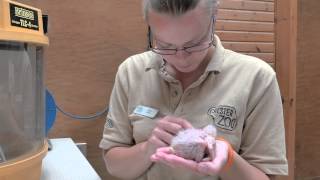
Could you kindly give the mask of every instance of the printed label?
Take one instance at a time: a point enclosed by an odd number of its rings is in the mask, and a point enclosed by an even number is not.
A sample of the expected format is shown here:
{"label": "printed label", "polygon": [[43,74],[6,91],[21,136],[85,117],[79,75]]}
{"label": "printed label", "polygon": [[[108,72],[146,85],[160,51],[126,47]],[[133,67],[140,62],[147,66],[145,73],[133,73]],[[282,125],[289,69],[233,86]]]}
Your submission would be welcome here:
{"label": "printed label", "polygon": [[132,113],[143,116],[150,118],[152,118],[156,117],[156,116],[159,111],[159,110],[149,107],[140,105],[138,105],[134,110],[134,112]]}
{"label": "printed label", "polygon": [[236,113],[236,109],[234,107],[221,105],[216,107],[211,107],[208,111],[208,115],[211,116],[214,121],[216,126],[226,130],[233,131],[236,127],[238,122]]}
{"label": "printed label", "polygon": [[27,8],[14,4],[10,3],[10,17],[11,25],[13,26],[30,29],[39,31],[38,13],[37,11]]}

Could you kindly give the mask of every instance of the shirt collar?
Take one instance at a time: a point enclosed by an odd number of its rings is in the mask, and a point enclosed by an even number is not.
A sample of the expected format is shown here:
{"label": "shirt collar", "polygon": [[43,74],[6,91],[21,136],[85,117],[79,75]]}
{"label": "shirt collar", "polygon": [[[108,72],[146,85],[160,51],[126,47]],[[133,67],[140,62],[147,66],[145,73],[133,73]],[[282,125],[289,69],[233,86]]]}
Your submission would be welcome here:
{"label": "shirt collar", "polygon": [[162,56],[151,51],[148,52],[149,55],[148,62],[145,68],[145,71],[148,71],[152,69],[159,70],[165,63],[162,57],[160,57]]}
{"label": "shirt collar", "polygon": [[221,72],[222,68],[222,66],[224,59],[225,50],[221,43],[221,42],[218,36],[214,34],[215,46],[214,50],[213,55],[208,65],[207,66],[206,71],[220,72]]}

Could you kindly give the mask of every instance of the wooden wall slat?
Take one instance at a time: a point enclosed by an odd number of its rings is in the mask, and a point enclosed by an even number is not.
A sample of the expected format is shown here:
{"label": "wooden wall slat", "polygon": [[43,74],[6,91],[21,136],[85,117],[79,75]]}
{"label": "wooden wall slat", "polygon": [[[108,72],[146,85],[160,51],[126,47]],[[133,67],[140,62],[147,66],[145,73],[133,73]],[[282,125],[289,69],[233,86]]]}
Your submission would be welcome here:
{"label": "wooden wall slat", "polygon": [[267,63],[274,69],[275,69],[275,63]]}
{"label": "wooden wall slat", "polygon": [[267,62],[274,63],[275,63],[275,54],[273,53],[243,53],[245,54],[256,57],[263,60]]}
{"label": "wooden wall slat", "polygon": [[217,20],[216,25],[216,30],[238,31],[245,31],[252,32],[250,31],[261,32],[274,32],[274,23],[270,22],[261,22],[243,21],[224,20]]}
{"label": "wooden wall slat", "polygon": [[248,1],[254,1],[267,2],[274,2],[274,0],[245,0]]}
{"label": "wooden wall slat", "polygon": [[218,12],[217,19],[230,20],[236,20],[249,21],[268,22],[274,22],[274,12],[264,12],[252,11],[238,10],[220,9]]}
{"label": "wooden wall slat", "polygon": [[274,43],[270,43],[252,42],[222,42],[223,46],[228,49],[233,49],[234,51],[241,52],[245,52],[262,53],[270,53],[274,52]]}
{"label": "wooden wall slat", "polygon": [[242,10],[259,11],[270,12],[274,12],[274,3],[272,2],[254,1],[236,0],[229,0],[227,1],[220,1],[219,8],[222,9],[229,9]]}
{"label": "wooden wall slat", "polygon": [[273,68],[275,63],[274,29],[274,13],[275,9],[274,4],[274,0],[220,0],[216,26],[216,34],[220,37],[225,48],[230,49],[234,51],[239,52],[253,56],[261,59],[269,63],[273,63]]}
{"label": "wooden wall slat", "polygon": [[249,42],[274,42],[274,35],[273,33],[257,32],[248,32],[230,31],[216,31],[216,33],[222,40],[223,41],[230,41]]}

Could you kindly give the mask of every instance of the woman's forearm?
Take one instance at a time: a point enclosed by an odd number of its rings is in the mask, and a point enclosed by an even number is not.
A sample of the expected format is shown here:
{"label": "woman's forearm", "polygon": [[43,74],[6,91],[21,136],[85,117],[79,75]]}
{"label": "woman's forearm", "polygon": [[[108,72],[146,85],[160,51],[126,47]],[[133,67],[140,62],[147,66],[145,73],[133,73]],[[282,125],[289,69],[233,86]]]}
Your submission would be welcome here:
{"label": "woman's forearm", "polygon": [[263,180],[269,180],[269,177],[264,173],[262,171],[251,165],[249,163],[236,153],[234,151],[234,161],[231,167],[225,171],[224,171],[220,173],[220,178],[221,176],[222,180],[232,180],[236,179],[241,180],[258,180],[256,179]]}
{"label": "woman's forearm", "polygon": [[131,147],[115,147],[111,149],[104,154],[104,158],[106,165],[107,168],[110,174],[116,177],[123,179],[135,179],[145,172],[150,166],[152,163],[149,157],[146,146],[146,142],[144,142]]}

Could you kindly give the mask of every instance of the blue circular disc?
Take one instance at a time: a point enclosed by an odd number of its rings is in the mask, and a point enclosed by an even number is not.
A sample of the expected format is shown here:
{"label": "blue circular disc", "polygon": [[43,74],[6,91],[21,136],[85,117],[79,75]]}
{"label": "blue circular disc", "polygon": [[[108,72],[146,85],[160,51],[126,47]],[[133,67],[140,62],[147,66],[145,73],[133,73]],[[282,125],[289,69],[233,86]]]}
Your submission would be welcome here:
{"label": "blue circular disc", "polygon": [[45,113],[46,119],[46,127],[45,132],[47,136],[50,129],[51,129],[55,121],[56,117],[56,106],[55,101],[53,97],[50,92],[46,89],[45,99],[46,101],[46,115]]}

